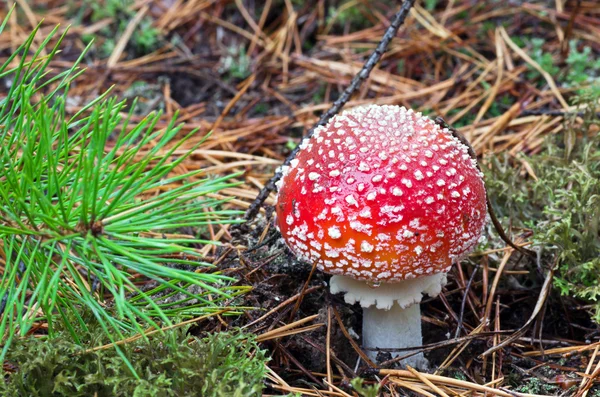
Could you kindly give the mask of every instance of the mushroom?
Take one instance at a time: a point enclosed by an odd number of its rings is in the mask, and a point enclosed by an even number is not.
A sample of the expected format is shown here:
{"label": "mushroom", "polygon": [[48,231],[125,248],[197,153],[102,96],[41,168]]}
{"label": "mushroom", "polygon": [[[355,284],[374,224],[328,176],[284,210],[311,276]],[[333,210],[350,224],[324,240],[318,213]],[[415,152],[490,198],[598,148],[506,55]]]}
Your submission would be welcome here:
{"label": "mushroom", "polygon": [[[283,167],[276,203],[277,225],[288,247],[300,258],[316,265],[319,270],[334,275],[330,281],[331,293],[344,292],[347,303],[359,302],[363,309],[363,347],[370,348],[369,357],[375,361],[378,347],[396,349],[422,345],[420,302],[424,294],[436,297],[446,282],[446,272],[477,245],[487,218],[485,191],[481,173],[465,146],[446,128],[441,127],[430,119],[403,107],[371,105],[352,109],[332,118],[327,125],[315,129],[313,137],[302,142],[298,154],[288,167]],[[427,363],[421,352],[403,360],[403,364],[425,368]]]}

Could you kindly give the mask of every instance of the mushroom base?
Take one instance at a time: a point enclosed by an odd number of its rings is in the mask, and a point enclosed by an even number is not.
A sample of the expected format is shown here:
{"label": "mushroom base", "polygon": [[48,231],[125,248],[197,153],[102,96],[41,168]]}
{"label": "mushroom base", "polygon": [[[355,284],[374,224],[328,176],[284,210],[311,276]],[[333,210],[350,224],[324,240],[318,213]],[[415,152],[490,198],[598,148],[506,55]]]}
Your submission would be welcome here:
{"label": "mushroom base", "polygon": [[[440,293],[447,280],[446,272],[403,281],[396,283],[382,283],[376,287],[365,282],[356,280],[349,277],[336,275],[330,279],[330,289],[332,293],[345,292],[344,300],[348,303],[353,304],[357,302],[363,307],[363,346],[367,348],[392,349],[400,349],[410,347],[417,347],[422,345],[421,318],[419,305],[424,294],[434,297]],[[421,369],[427,369],[427,361],[421,352],[401,361],[400,364],[409,365]],[[367,355],[376,362],[377,350],[368,350]],[[409,351],[391,353],[393,357],[404,356],[410,353]]]}
{"label": "mushroom base", "polygon": [[[363,310],[363,327],[362,331],[363,347],[369,349],[401,349],[413,347],[418,347],[422,345],[421,317],[420,306],[419,304],[412,305],[407,308],[401,308],[398,304],[394,304],[390,310],[377,309],[374,305]],[[409,365],[420,370],[424,370],[428,368],[428,362],[421,352],[399,361],[403,365]],[[378,350],[366,350],[368,357],[376,363],[378,354]],[[391,358],[408,355],[413,352],[407,350],[396,352],[391,352]]]}

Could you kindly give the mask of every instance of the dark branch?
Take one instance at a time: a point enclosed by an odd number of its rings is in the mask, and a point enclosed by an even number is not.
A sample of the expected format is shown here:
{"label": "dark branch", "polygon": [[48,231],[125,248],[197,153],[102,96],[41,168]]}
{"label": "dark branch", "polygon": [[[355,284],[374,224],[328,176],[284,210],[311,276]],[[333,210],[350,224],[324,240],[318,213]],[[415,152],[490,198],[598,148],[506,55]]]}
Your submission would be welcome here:
{"label": "dark branch", "polygon": [[[495,229],[503,241],[508,245],[517,251],[531,257],[535,257],[537,256],[535,252],[515,244],[505,232],[493,209],[489,193],[486,186],[484,186],[486,193],[486,201],[489,215]],[[469,155],[475,160],[477,160],[476,153],[467,139],[459,132],[445,122],[443,118],[437,117],[434,121],[443,128],[448,128],[455,137],[468,148]],[[479,164],[477,162],[477,168],[481,171]]]}
{"label": "dark branch", "polygon": [[465,310],[469,292],[472,284],[474,280],[476,274],[479,268],[479,263],[473,270],[471,275],[465,288],[464,294],[462,300],[460,313],[456,331],[455,334],[455,338],[458,338],[460,335],[461,329],[464,329],[463,323]]}
{"label": "dark branch", "polygon": [[[574,116],[583,117],[589,114],[583,111],[572,111],[572,112],[561,110],[539,109],[535,110],[525,110],[520,114],[523,116],[541,115],[556,116]],[[600,113],[594,113],[596,117],[600,117]]]}
{"label": "dark branch", "polygon": [[487,350],[478,357],[481,358],[501,349],[523,336],[528,329],[533,323],[536,318],[538,317],[544,306],[552,288],[552,282],[558,261],[557,258],[546,276],[535,306],[531,315],[524,325],[505,340],[493,347]]}
{"label": "dark branch", "polygon": [[[368,77],[387,49],[388,45],[395,36],[398,30],[404,21],[415,1],[416,0],[405,0],[388,28],[384,34],[378,46],[365,63],[359,73],[355,76],[350,84],[329,110],[322,115],[319,120],[309,131],[306,137],[310,138],[317,127],[324,125],[329,121],[329,119],[338,113],[362,84]],[[255,218],[264,202],[272,191],[276,189],[276,184],[282,176],[281,172],[277,171],[257,196],[246,212],[244,219],[249,222]],[[289,165],[299,151],[298,145],[285,160],[284,165]]]}

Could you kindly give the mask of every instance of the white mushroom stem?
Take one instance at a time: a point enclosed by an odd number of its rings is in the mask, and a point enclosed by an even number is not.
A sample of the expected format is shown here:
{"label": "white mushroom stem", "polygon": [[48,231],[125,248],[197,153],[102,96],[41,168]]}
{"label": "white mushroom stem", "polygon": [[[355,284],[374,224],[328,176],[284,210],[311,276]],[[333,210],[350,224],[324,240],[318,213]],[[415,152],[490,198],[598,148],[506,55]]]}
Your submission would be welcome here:
{"label": "white mushroom stem", "polygon": [[[399,349],[422,346],[421,313],[419,304],[414,304],[404,308],[395,303],[390,310],[379,309],[373,306],[363,309],[363,347],[367,348],[388,349]],[[421,369],[426,369],[428,363],[421,352],[402,360],[401,364],[410,366]],[[374,350],[366,350],[367,354],[372,361],[376,362],[378,351]],[[391,352],[392,357],[403,356],[412,353],[411,351]]]}
{"label": "white mushroom stem", "polygon": [[[440,293],[442,288],[446,283],[446,272],[433,275],[407,280],[396,283],[382,283],[378,286],[344,276],[335,275],[331,278],[330,287],[332,293],[345,292],[345,302],[352,304],[359,302],[363,308],[363,347],[370,349],[398,349],[421,346],[422,342],[420,303],[424,294],[434,297]],[[401,361],[403,365],[409,365],[421,369],[426,369],[428,363],[421,352]],[[367,354],[374,362],[378,352],[374,350],[366,350]],[[404,356],[410,352],[392,352],[392,357]]]}

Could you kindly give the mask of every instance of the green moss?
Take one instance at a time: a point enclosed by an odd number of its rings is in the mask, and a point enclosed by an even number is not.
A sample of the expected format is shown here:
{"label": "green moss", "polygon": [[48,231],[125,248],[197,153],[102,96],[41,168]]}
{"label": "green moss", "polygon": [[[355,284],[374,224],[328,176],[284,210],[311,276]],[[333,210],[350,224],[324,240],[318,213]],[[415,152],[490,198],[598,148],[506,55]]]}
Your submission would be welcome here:
{"label": "green moss", "polygon": [[[592,314],[595,321],[600,323],[600,238],[599,231],[600,209],[600,135],[597,131],[600,122],[593,111],[587,111],[582,126],[571,122],[566,124],[564,134],[550,139],[540,154],[522,159],[530,164],[538,180],[524,177],[524,171],[515,169],[507,157],[490,158],[487,174],[487,184],[497,213],[515,226],[528,228],[534,231],[533,241],[545,253],[550,253],[559,262],[554,281],[561,293],[583,299],[592,304]],[[597,104],[598,96],[586,96],[579,101],[590,104]]]}
{"label": "green moss", "polygon": [[[247,397],[260,395],[262,390],[266,359],[265,352],[259,349],[252,336],[246,335],[236,331],[211,335],[203,338],[189,336],[186,327],[168,331],[164,334],[148,340],[141,339],[123,346],[122,350],[134,367],[139,377],[134,376],[128,369],[114,347],[91,352],[76,344],[70,342],[66,336],[60,336],[47,340],[28,338],[16,341],[7,354],[6,363],[16,368],[16,372],[5,376],[7,381],[0,384],[1,396],[22,397],[131,396],[196,396],[217,397],[224,396]],[[106,341],[102,333],[86,337],[96,346]]]}
{"label": "green moss", "polygon": [[533,394],[554,394],[558,390],[557,386],[550,384],[538,378],[530,378],[522,382],[516,389],[519,392]]}

